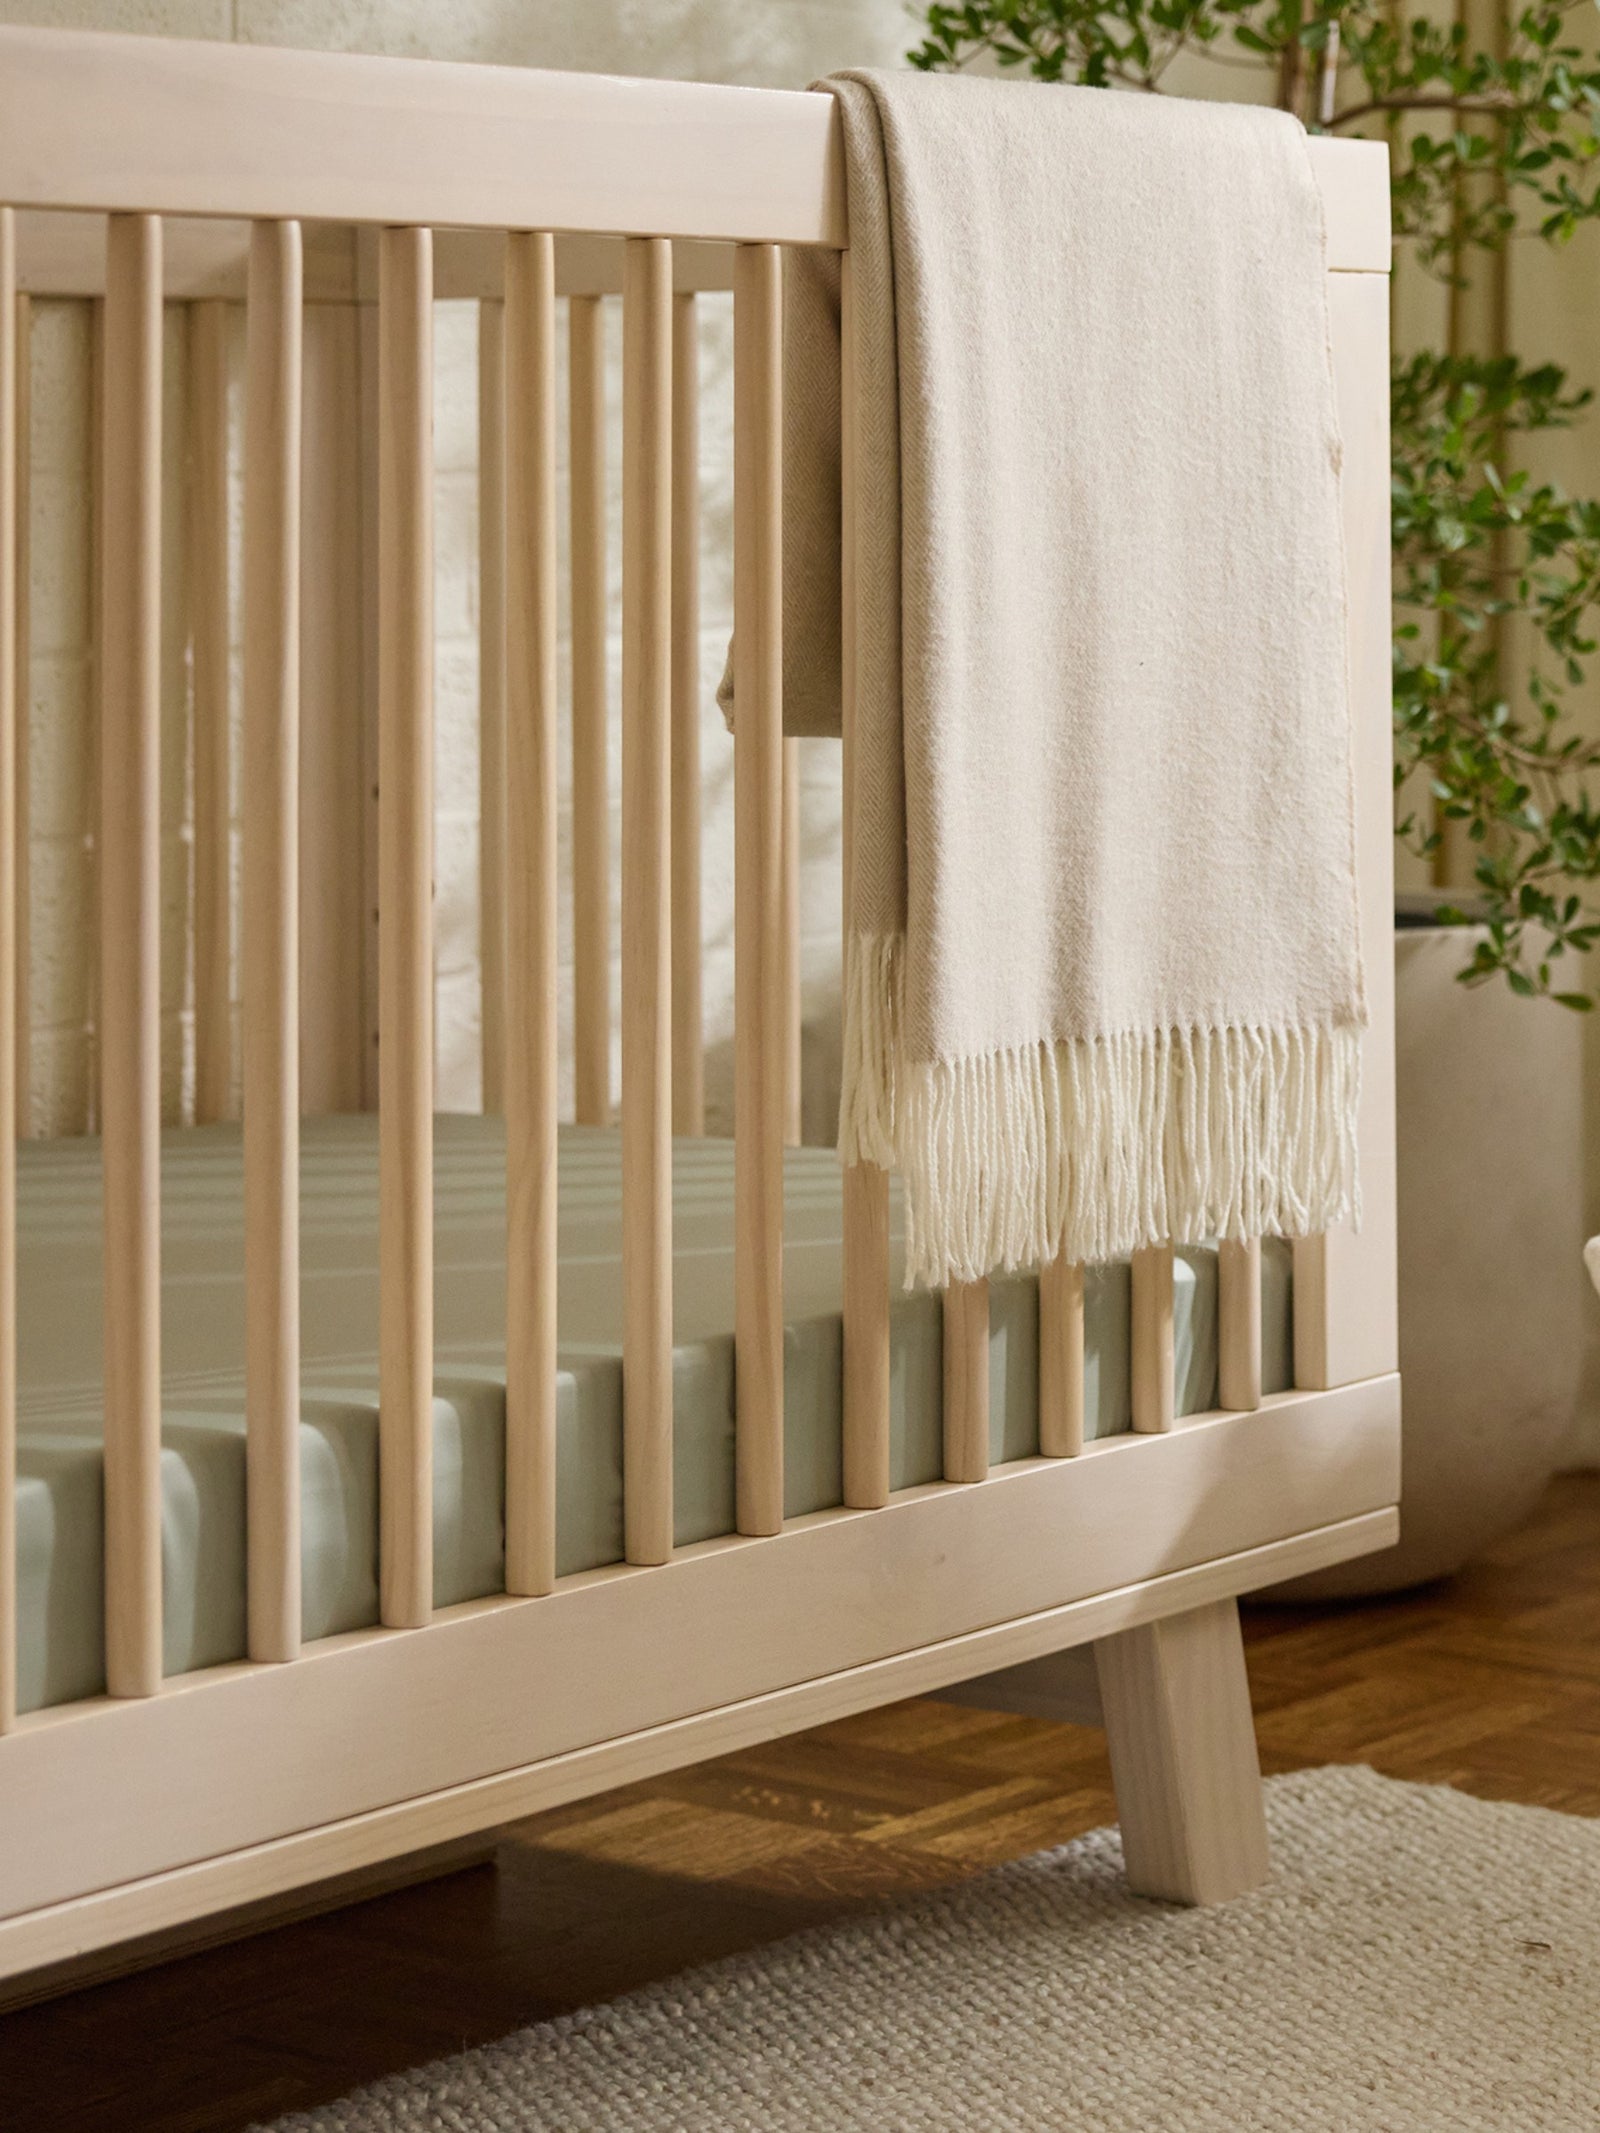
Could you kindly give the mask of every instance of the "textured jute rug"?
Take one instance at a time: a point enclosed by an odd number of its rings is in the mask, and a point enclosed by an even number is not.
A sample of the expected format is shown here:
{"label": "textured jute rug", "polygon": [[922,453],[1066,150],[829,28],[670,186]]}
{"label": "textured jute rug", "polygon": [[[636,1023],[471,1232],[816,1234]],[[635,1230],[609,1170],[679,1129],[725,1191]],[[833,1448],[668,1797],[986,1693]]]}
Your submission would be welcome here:
{"label": "textured jute rug", "polygon": [[1185,1911],[1131,1898],[1122,1886],[1118,1835],[1110,1829],[905,1906],[811,1931],[377,2085],[342,2103],[279,2121],[274,2133],[886,2133],[1368,2133],[1592,2133],[1600,2124],[1600,1823],[1385,1780],[1362,1768],[1329,1768],[1271,1781],[1274,1875],[1268,1888],[1217,1910]]}

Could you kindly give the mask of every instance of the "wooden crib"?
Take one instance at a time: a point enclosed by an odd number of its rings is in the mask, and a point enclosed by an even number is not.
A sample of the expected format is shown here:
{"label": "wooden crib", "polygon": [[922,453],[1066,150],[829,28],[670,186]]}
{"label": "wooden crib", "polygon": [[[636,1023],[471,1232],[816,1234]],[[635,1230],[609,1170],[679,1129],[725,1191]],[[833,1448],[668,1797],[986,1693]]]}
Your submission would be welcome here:
{"label": "wooden crib", "polygon": [[[1392,1542],[1398,1528],[1388,694],[1386,153],[1379,146],[1312,142],[1327,209],[1332,321],[1344,434],[1361,884],[1372,1027],[1365,1045],[1361,1226],[1294,1247],[1293,1390],[1262,1396],[1259,1246],[1225,1245],[1218,1267],[1219,1408],[1174,1414],[1173,1253],[1143,1254],[1132,1271],[1132,1431],[1085,1442],[1082,1269],[1056,1266],[1038,1284],[1038,1453],[989,1468],[989,1300],[982,1285],[944,1299],[943,1480],[892,1491],[890,1470],[891,1269],[886,1181],[849,1173],[842,1213],[842,1505],[785,1519],[783,1477],[785,1147],[795,1137],[794,786],[780,730],[782,247],[849,247],[834,107],[825,96],[27,31],[0,31],[0,850],[26,852],[26,312],[32,295],[96,300],[98,424],[99,1088],[104,1193],[104,1695],[18,1715],[14,1470],[18,1252],[16,1143],[0,1154],[0,1977],[49,1971],[100,1950],[481,1832],[522,1814],[903,1696],[1003,1674],[996,1697],[1030,1694],[1027,1668],[1093,1647],[1132,1876],[1141,1889],[1209,1901],[1249,1885],[1266,1870],[1236,1595]],[[159,645],[163,306],[191,304],[194,479],[188,637],[197,707],[194,991],[199,1115],[226,1105],[230,918],[224,792],[227,677],[224,306],[247,306],[241,913],[248,1658],[163,1679]],[[484,1108],[505,1111],[504,1594],[434,1608],[432,300],[481,301]],[[675,1548],[672,1136],[701,1130],[694,426],[695,292],[732,287],[735,311],[736,1533]],[[577,1120],[609,1119],[602,307],[620,293],[623,317],[621,1238],[625,1562],[556,1575],[558,991],[556,334],[571,335],[572,847]],[[300,1114],[377,1108],[380,1626],[302,1641]],[[0,1115],[11,1114],[27,1064],[26,869],[0,867]]]}

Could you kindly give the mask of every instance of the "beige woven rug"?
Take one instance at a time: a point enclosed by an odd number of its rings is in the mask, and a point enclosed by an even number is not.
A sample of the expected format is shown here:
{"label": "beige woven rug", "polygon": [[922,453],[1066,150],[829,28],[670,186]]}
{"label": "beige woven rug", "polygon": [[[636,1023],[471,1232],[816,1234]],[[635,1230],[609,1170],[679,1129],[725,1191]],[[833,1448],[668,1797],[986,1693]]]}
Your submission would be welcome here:
{"label": "beige woven rug", "polygon": [[848,2133],[1480,2133],[1592,2133],[1600,2124],[1600,1824],[1335,1767],[1278,1779],[1268,1786],[1276,1865],[1271,1886],[1228,1907],[1189,1913],[1129,1898],[1121,1883],[1117,1833],[1106,1830],[913,1904],[807,1933],[383,2083],[341,2104],[279,2121],[275,2133]]}

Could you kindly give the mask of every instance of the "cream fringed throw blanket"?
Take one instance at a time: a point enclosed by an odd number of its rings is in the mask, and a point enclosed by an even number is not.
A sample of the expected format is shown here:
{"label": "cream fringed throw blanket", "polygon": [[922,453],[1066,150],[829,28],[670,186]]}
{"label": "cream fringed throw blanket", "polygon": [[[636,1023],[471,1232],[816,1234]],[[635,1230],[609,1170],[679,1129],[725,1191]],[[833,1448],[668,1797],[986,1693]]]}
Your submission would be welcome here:
{"label": "cream fringed throw blanket", "polygon": [[[848,933],[841,1153],[904,1173],[911,1279],[935,1284],[1066,1256],[1099,1262],[1159,1241],[1315,1232],[1353,1209],[1361,988],[1338,471],[1320,199],[1298,123],[1262,109],[907,73],[830,79],[844,119],[858,379],[856,838]],[[786,723],[792,732],[839,730],[839,267],[815,252],[792,262],[787,355]]]}

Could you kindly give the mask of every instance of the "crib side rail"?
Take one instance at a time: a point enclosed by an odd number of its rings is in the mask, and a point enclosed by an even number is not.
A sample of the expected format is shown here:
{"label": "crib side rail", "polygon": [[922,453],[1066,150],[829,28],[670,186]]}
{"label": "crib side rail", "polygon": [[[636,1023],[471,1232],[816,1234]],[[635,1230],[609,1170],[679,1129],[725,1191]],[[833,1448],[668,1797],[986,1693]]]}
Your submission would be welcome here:
{"label": "crib side rail", "polygon": [[[694,676],[675,656],[690,595],[674,570],[695,530],[673,442],[688,435],[684,312],[696,287],[731,280],[735,300],[737,1466],[739,1532],[769,1536],[782,1528],[782,1143],[793,1126],[792,759],[781,737],[779,247],[843,242],[836,132],[828,100],[0,30],[0,200],[39,213],[48,247],[65,208],[102,221],[101,938],[108,1270],[106,1489],[109,1689],[146,1699],[161,1689],[157,646],[160,328],[168,218],[215,213],[195,272],[231,275],[216,230],[243,222],[248,234],[245,757],[250,777],[241,929],[249,1308],[247,1385],[251,1658],[297,1657],[296,1215],[301,538],[310,538],[296,485],[300,379],[311,288],[348,287],[365,305],[375,347],[381,1606],[384,1626],[417,1628],[432,1612],[432,299],[438,294],[436,225],[454,225],[462,274],[482,272],[490,311],[485,416],[504,508],[485,532],[505,818],[495,824],[504,929],[492,1023],[508,1124],[508,1592],[537,1596],[554,1583],[555,900],[554,330],[566,239],[576,458],[589,479],[573,486],[575,619],[604,607],[595,578],[600,449],[593,367],[598,301],[619,281],[624,320],[622,880],[626,1546],[630,1564],[673,1554],[670,1132],[694,1041],[673,970],[691,937],[671,859],[697,836],[691,763],[673,739],[693,711]],[[883,1179],[852,1173],[846,1188],[846,1503],[868,1507],[888,1496],[888,1225]],[[979,1482],[987,1471],[987,1294],[980,1283],[946,1299],[947,1479]],[[1082,1348],[1082,1287],[1071,1268],[1047,1270],[1046,1349],[1052,1391],[1042,1448],[1070,1455],[1082,1447],[1071,1386]],[[1171,1423],[1171,1253],[1148,1255],[1135,1275],[1142,1428]],[[0,245],[0,564],[16,546],[16,220],[8,206]],[[1259,1401],[1259,1332],[1251,1332],[1249,1255],[1224,1273],[1223,1342],[1241,1408]],[[605,932],[592,886],[578,984],[590,988],[590,1115],[605,1115]],[[1307,1293],[1329,1328],[1358,1288],[1379,1296],[1379,1259],[1307,1258]],[[605,885],[604,733],[576,795],[575,851],[590,880]],[[10,1173],[0,1171],[0,1404],[9,1398]],[[1371,280],[1375,239],[1369,215],[1329,218]],[[15,1013],[15,945],[0,888],[0,992]],[[377,225],[354,242],[302,236],[302,218]],[[17,716],[1,608],[0,748]],[[14,1574],[0,1557],[0,1638],[14,1625]],[[1364,408],[1375,390],[1370,361],[1354,386]],[[1323,1377],[1349,1364],[1324,1340]]]}
{"label": "crib side rail", "polygon": [[[779,241],[837,242],[839,214],[832,106],[822,100],[361,63],[331,70],[297,55],[0,31],[6,726],[15,724],[16,218],[10,203],[90,211],[102,243],[99,547],[101,1067],[105,1182],[106,1681],[112,1697],[151,1698],[162,1685],[159,905],[162,315],[167,214],[188,207],[248,216],[241,975],[246,1272],[249,1657],[269,1663],[298,1657],[300,607],[304,521],[302,376],[309,310],[302,214],[380,224],[371,248],[349,248],[357,275],[371,275],[376,553],[381,1622],[392,1630],[430,1620],[433,1592],[433,736],[432,320],[435,223],[486,224],[499,263],[485,370],[501,507],[486,529],[503,787],[490,858],[505,906],[491,1020],[507,1117],[507,1591],[529,1597],[555,1582],[556,736],[554,225],[624,232],[622,1053],[626,1553],[638,1565],[673,1553],[671,1137],[675,1053],[686,1062],[699,1037],[673,1008],[674,831],[685,850],[697,844],[689,764],[671,746],[696,706],[693,661],[673,658],[675,598],[681,609],[693,581],[674,571],[674,550],[695,538],[693,481],[673,479],[673,442],[692,437],[673,344],[694,339],[674,289],[673,238],[736,240],[736,619],[744,695],[737,751],[739,1528],[775,1532],[782,1524],[782,1165],[788,1098],[784,749],[779,728]],[[223,777],[202,768],[212,948],[227,927]],[[225,415],[225,350],[215,315],[201,311],[196,328],[211,466]],[[579,849],[606,879],[603,751],[590,763]],[[574,396],[593,475],[601,463],[589,299],[573,305],[574,346],[589,338],[589,394]],[[610,1049],[590,970],[590,1103],[603,1116]],[[208,1111],[216,1102],[227,1002],[212,998],[203,1013]],[[579,606],[604,616],[603,549],[578,543]],[[216,480],[196,483],[196,520],[215,542],[226,508]],[[212,582],[207,627],[225,645],[226,578]],[[0,1636],[14,1623],[15,1575],[1,1560]],[[0,983],[14,1012],[14,962],[0,911]],[[603,670],[588,675],[588,717],[603,715]],[[0,1224],[10,1237],[12,1185],[0,1174]],[[594,482],[574,498],[596,535]],[[14,1385],[0,1292],[0,1366]],[[225,693],[214,657],[196,685]]]}
{"label": "crib side rail", "polygon": [[10,28],[0,31],[0,197],[14,206],[460,228],[577,230],[840,246],[844,240],[843,188],[833,101],[801,93],[321,53],[153,38]]}

